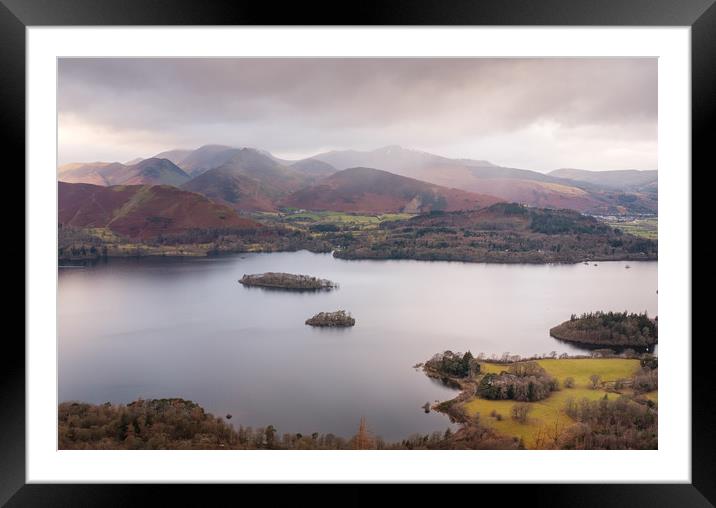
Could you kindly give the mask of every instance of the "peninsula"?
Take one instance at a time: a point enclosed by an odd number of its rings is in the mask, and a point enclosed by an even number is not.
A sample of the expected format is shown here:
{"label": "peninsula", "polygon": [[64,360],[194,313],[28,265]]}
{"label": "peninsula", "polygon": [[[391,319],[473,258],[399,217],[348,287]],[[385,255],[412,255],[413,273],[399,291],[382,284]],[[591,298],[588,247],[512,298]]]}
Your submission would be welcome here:
{"label": "peninsula", "polygon": [[658,327],[657,320],[649,318],[646,313],[639,314],[623,312],[599,312],[572,315],[570,319],[550,329],[550,335],[560,340],[594,346],[606,346],[648,348],[658,343]]}

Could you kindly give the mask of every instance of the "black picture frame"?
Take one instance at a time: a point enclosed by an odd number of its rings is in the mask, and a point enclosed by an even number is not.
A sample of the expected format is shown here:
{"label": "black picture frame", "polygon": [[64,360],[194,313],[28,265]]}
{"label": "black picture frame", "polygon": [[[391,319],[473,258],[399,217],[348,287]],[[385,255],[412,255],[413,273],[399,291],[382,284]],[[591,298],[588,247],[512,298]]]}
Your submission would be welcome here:
{"label": "black picture frame", "polygon": [[[26,49],[25,28],[30,26],[153,25],[422,25],[472,26],[477,25],[581,26],[691,26],[692,60],[692,167],[713,165],[712,146],[716,140],[712,123],[716,116],[716,0],[435,0],[365,1],[355,4],[294,2],[279,6],[269,2],[216,0],[0,0],[0,114],[6,160],[9,154],[14,168],[25,168],[25,75]],[[716,432],[714,388],[705,374],[712,372],[716,364],[709,350],[710,334],[692,339],[692,484],[641,484],[525,485],[508,487],[517,497],[530,496],[532,506],[712,506],[716,501]],[[205,505],[210,502],[204,487],[200,493],[186,491],[184,486],[25,484],[25,349],[19,335],[6,332],[0,372],[2,417],[0,424],[0,504],[11,506],[128,505],[165,495],[168,488],[177,489],[185,504]],[[340,504],[369,503],[373,495],[353,485]],[[436,492],[421,488],[411,494],[427,501]],[[502,489],[506,486],[484,486],[479,489]],[[263,494],[268,495],[270,487],[257,487]],[[306,489],[292,488],[292,497]],[[218,488],[225,496],[227,487]]]}

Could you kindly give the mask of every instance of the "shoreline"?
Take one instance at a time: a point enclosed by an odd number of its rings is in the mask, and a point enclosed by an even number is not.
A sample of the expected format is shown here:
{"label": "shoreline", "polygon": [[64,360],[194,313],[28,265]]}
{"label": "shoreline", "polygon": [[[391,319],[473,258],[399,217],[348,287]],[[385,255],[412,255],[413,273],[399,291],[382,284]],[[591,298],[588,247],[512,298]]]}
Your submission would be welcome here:
{"label": "shoreline", "polygon": [[549,333],[550,337],[565,343],[572,345],[583,347],[590,350],[611,349],[618,353],[630,349],[642,354],[644,353],[651,354],[654,348],[658,345],[658,341],[653,344],[647,345],[612,344],[584,342],[577,339],[567,338],[556,335],[550,329]]}
{"label": "shoreline", "polygon": [[[563,362],[585,360],[603,361],[616,360],[634,360],[639,361],[650,353],[644,353],[628,357],[618,354],[597,357],[589,355],[577,355],[564,358],[539,357],[523,358],[517,361],[483,360],[479,361],[481,368],[481,373],[464,379],[447,375],[423,364],[415,364],[415,369],[420,368],[427,377],[441,381],[447,386],[452,387],[460,391],[455,397],[430,404],[430,409],[447,417],[451,423],[469,426],[474,417],[478,416],[480,422],[485,422],[496,431],[506,438],[513,436],[500,431],[492,421],[494,414],[482,414],[479,410],[476,415],[472,415],[468,406],[478,401],[497,406],[502,405],[528,404],[533,407],[544,406],[552,398],[558,398],[561,391],[567,394],[575,387],[560,386],[558,390],[554,391],[546,398],[531,402],[522,402],[512,399],[488,399],[478,396],[476,392],[482,378],[486,375],[496,372],[502,365],[506,371],[509,365],[525,362],[556,361]],[[594,389],[594,393],[600,394],[602,392],[628,398],[632,401],[639,404],[648,404],[648,400],[652,400],[650,394],[659,392],[631,393],[632,387],[631,379],[621,388],[617,389],[613,379],[602,379],[598,388]],[[578,425],[580,421],[573,421],[568,427]],[[540,446],[530,447],[526,449],[544,449]],[[503,415],[505,420],[509,419],[510,415]],[[582,399],[574,398],[575,402]]]}
{"label": "shoreline", "polygon": [[572,261],[528,261],[522,260],[508,261],[448,259],[428,259],[401,257],[344,257],[335,255],[336,250],[328,251],[315,251],[307,249],[297,249],[295,250],[262,250],[223,252],[206,252],[202,253],[192,252],[173,252],[169,253],[151,252],[100,255],[93,257],[75,258],[58,257],[58,263],[78,263],[97,262],[105,260],[122,259],[164,258],[171,259],[214,258],[224,258],[244,254],[262,254],[295,253],[305,251],[314,254],[329,254],[335,259],[343,261],[401,261],[454,263],[496,265],[563,266],[582,264],[589,262],[590,266],[595,262],[600,263],[623,262],[639,263],[644,262],[658,262],[658,258],[640,259],[629,258],[609,259],[595,259]]}

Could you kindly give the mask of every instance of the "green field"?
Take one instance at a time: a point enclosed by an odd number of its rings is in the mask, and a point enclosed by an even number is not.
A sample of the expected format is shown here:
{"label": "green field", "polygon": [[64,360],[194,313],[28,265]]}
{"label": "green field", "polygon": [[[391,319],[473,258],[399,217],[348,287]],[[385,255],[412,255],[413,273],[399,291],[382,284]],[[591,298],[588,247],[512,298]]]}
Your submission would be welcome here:
{"label": "green field", "polygon": [[[547,448],[565,428],[574,423],[564,412],[566,402],[571,398],[578,400],[585,398],[592,400],[603,399],[605,395],[611,399],[620,395],[598,389],[594,390],[589,387],[589,377],[594,374],[599,375],[603,381],[611,381],[622,378],[629,378],[635,374],[639,368],[639,360],[615,358],[596,359],[543,359],[537,361],[548,373],[559,380],[562,387],[565,378],[572,377],[575,382],[574,388],[564,388],[551,394],[548,398],[535,402],[529,403],[532,408],[527,423],[519,423],[511,418],[511,408],[517,402],[510,400],[492,400],[473,398],[464,404],[470,415],[479,413],[482,422],[494,428],[505,435],[521,437],[527,448]],[[480,364],[482,373],[498,373],[506,369],[507,365],[484,362]],[[656,402],[657,391],[642,396]],[[502,416],[502,421],[490,415],[494,411]]]}
{"label": "green field", "polygon": [[302,211],[298,212],[287,212],[283,213],[271,212],[265,212],[253,214],[254,219],[266,222],[279,223],[306,228],[317,225],[333,224],[346,229],[361,230],[376,229],[381,222],[409,219],[413,214],[401,213],[368,214],[336,212],[330,211]]}
{"label": "green field", "polygon": [[645,218],[643,219],[635,219],[628,221],[608,220],[606,223],[615,228],[619,228],[626,233],[653,240],[658,240],[658,218]]}

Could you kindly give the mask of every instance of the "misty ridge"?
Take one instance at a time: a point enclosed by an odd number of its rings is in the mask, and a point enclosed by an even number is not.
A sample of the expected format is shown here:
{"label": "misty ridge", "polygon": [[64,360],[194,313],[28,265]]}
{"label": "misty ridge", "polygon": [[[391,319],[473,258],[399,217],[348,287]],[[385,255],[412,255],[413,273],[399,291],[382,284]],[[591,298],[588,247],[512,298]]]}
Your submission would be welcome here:
{"label": "misty ridge", "polygon": [[382,212],[418,213],[477,209],[503,201],[544,208],[569,209],[593,215],[655,215],[658,207],[658,176],[656,170],[630,170],[596,171],[564,168],[547,173],[497,165],[485,160],[450,158],[393,145],[369,151],[346,150],[325,152],[299,160],[280,159],[266,150],[215,145],[206,145],[194,150],[169,150],[145,159],[138,158],[125,162],[75,162],[58,167],[58,178],[61,182],[90,184],[102,186],[125,185],[168,185],[199,194],[239,212],[269,212],[287,208],[377,213]]}

